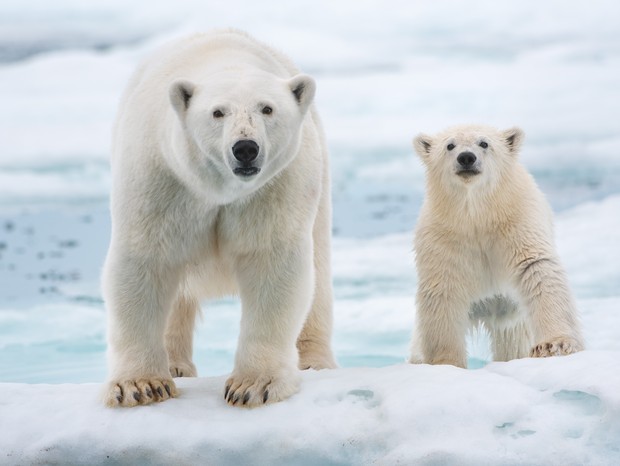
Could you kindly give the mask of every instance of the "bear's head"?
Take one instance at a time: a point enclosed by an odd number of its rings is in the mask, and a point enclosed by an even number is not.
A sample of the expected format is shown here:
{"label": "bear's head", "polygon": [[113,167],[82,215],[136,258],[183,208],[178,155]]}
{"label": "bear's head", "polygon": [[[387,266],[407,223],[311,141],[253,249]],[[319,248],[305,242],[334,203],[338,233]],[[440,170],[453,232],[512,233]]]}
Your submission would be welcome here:
{"label": "bear's head", "polygon": [[414,138],[414,148],[426,166],[429,180],[439,181],[443,186],[486,186],[499,182],[505,173],[509,173],[510,167],[517,161],[519,148],[524,135],[521,129],[515,127],[505,130],[498,130],[489,126],[473,125],[463,125],[449,128],[435,136],[429,136],[422,133]]}
{"label": "bear's head", "polygon": [[315,92],[315,81],[309,76],[300,74],[288,79],[282,79],[272,74],[257,71],[249,73],[231,69],[210,74],[203,82],[196,82],[185,79],[174,80],[169,89],[170,102],[178,118],[180,134],[173,136],[187,146],[177,156],[189,158],[185,161],[194,172],[207,171],[207,177],[212,186],[219,185],[224,189],[232,190],[239,189],[243,190],[262,185],[291,161],[298,151],[303,120],[313,100]]}

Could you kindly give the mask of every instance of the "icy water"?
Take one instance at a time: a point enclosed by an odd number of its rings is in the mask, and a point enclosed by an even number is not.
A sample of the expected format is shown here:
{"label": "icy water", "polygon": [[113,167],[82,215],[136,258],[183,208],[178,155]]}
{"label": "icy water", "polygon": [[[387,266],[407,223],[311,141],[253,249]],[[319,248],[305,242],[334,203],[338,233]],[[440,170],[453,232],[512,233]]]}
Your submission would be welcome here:
{"label": "icy water", "polygon": [[[146,2],[92,2],[81,8],[63,0],[44,10],[35,2],[6,2],[0,6],[0,100],[4,103],[0,116],[0,315],[0,382],[99,382],[105,377],[105,312],[99,289],[99,276],[109,237],[108,195],[110,176],[107,160],[110,128],[119,95],[133,68],[159,43],[179,34],[224,26],[240,27],[288,53],[318,84],[317,105],[322,115],[332,159],[335,313],[335,349],[341,366],[383,366],[405,360],[414,313],[415,279],[411,235],[423,197],[424,172],[411,147],[411,138],[420,131],[432,133],[454,123],[477,122],[503,127],[521,125],[527,136],[521,157],[548,197],[558,217],[558,244],[580,304],[589,316],[602,300],[620,300],[620,250],[618,243],[620,176],[620,113],[620,33],[617,28],[618,7],[612,2],[596,2],[588,8],[557,2],[480,2],[466,10],[456,1],[439,7],[422,2],[312,2],[312,12],[300,18],[295,8],[239,2],[234,12],[222,3],[182,2],[194,15],[172,7],[146,8]],[[200,375],[221,375],[231,370],[241,312],[237,299],[205,303],[195,342],[195,359]],[[618,334],[604,328],[605,319],[586,319],[587,330],[596,347],[607,350]],[[484,334],[470,340],[470,368],[483,366],[490,356]],[[459,12],[447,18],[441,12],[448,6]]]}

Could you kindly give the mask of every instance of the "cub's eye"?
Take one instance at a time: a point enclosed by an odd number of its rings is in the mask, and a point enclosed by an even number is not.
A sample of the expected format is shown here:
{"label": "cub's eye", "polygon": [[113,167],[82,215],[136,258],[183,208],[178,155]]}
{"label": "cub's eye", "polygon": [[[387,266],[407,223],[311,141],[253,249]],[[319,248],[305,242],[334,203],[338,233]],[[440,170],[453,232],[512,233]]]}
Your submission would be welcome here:
{"label": "cub's eye", "polygon": [[454,149],[455,148],[455,144],[450,143],[450,144],[447,145],[447,150],[450,151]]}
{"label": "cub's eye", "polygon": [[479,146],[483,148],[484,149],[488,148],[488,143],[484,141],[483,141],[479,143]]}
{"label": "cub's eye", "polygon": [[264,106],[262,109],[262,114],[267,115],[268,115],[272,114],[273,110],[270,106]]}
{"label": "cub's eye", "polygon": [[224,113],[220,110],[215,110],[213,113],[213,117],[217,119],[224,117]]}

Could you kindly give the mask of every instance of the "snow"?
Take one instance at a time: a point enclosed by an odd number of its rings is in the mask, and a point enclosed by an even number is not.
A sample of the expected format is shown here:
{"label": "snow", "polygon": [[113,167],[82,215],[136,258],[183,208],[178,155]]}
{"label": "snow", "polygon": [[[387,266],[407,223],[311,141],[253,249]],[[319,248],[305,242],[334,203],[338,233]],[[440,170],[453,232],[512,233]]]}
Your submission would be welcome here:
{"label": "snow", "polygon": [[[620,464],[620,192],[620,85],[620,5],[614,0],[581,2],[521,0],[475,2],[407,0],[253,2],[246,0],[147,2],[143,0],[55,0],[3,0],[0,9],[0,323],[0,464],[434,464],[480,465],[491,464]],[[105,312],[99,289],[99,273],[109,238],[109,136],[118,98],[136,64],[162,42],[186,33],[228,26],[242,28],[285,52],[318,82],[317,100],[331,152],[334,213],[333,265],[335,300],[334,350],[342,369],[304,373],[301,391],[289,400],[252,411],[225,406],[222,399],[224,379],[232,368],[240,311],[236,298],[205,303],[195,339],[194,359],[202,378],[178,380],[182,397],[161,404],[127,410],[105,410],[98,401],[101,381],[105,378]],[[405,365],[415,310],[414,297],[417,280],[413,266],[412,232],[422,200],[424,172],[410,145],[413,135],[468,121],[524,128],[526,135],[521,157],[549,199],[556,214],[556,241],[581,313],[588,350],[570,357],[490,363],[488,337],[482,332],[469,337],[469,369]]]}
{"label": "snow", "polygon": [[479,370],[463,370],[456,367],[400,364],[381,368],[364,367],[304,373],[301,391],[286,401],[253,410],[229,407],[223,400],[224,377],[178,379],[181,397],[160,404],[130,409],[105,409],[97,402],[99,384],[24,385],[3,383],[0,424],[0,464],[182,464],[255,465],[432,464],[483,465],[579,464],[610,465],[620,461],[620,352],[588,351],[566,357],[493,363]]}

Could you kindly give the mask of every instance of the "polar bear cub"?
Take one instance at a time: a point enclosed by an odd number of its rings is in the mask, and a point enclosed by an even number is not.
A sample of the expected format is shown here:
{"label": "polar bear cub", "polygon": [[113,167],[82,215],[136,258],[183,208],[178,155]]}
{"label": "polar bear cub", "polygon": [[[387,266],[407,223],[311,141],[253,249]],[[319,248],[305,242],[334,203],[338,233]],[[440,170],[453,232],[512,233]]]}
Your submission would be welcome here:
{"label": "polar bear cub", "polygon": [[228,404],[252,407],[285,399],[299,390],[299,368],[335,368],[331,347],[332,295],[330,264],[331,208],[328,158],[323,132],[314,106],[315,80],[301,73],[285,56],[238,31],[224,30],[182,39],[158,51],[140,67],[131,80],[121,102],[113,134],[111,215],[112,236],[104,270],[103,289],[109,315],[109,377],[104,396],[108,406],[131,406],[165,400],[178,394],[172,377],[197,375],[192,359],[192,337],[199,299],[239,293],[242,301],[241,331],[233,370],[223,393]]}
{"label": "polar bear cub", "polygon": [[416,324],[410,361],[466,367],[466,332],[473,326],[483,324],[489,332],[495,360],[506,360],[528,356],[539,357],[570,354],[584,349],[576,307],[554,245],[551,209],[531,176],[517,160],[524,132],[517,128],[500,131],[489,126],[455,126],[433,137],[422,134],[415,138],[414,147],[426,167],[426,196],[415,231],[415,248],[418,277]]}

